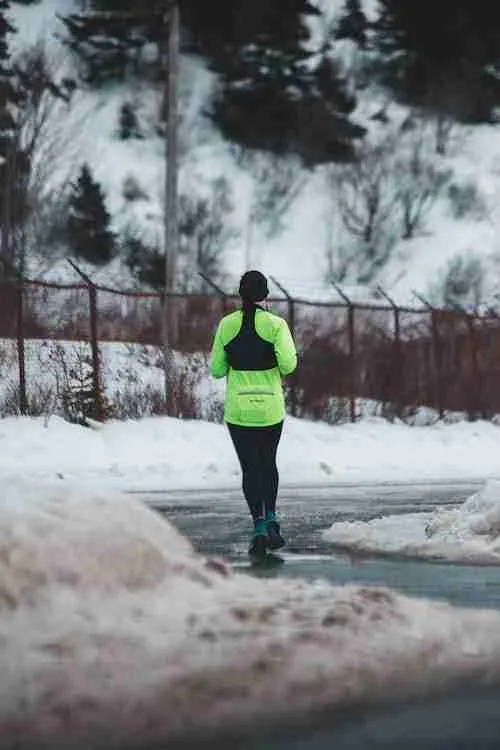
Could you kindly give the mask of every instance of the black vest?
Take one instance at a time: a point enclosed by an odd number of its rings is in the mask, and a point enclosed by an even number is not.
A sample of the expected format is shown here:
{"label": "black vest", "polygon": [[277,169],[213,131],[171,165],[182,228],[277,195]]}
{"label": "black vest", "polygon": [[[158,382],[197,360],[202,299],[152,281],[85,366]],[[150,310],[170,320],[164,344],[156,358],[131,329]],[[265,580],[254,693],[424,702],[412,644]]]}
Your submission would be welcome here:
{"label": "black vest", "polygon": [[255,327],[255,315],[257,309],[264,309],[256,305],[248,310],[243,310],[243,317],[241,329],[237,335],[224,347],[229,364],[232,369],[242,371],[256,371],[269,370],[277,367],[277,361],[273,344],[262,339],[258,334]]}

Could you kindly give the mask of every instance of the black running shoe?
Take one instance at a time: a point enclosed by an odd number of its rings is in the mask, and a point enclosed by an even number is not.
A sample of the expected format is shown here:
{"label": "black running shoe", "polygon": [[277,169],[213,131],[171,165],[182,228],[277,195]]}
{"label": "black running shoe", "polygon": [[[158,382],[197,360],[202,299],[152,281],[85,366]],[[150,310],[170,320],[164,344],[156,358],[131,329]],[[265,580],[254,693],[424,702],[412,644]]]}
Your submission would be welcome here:
{"label": "black running shoe", "polygon": [[280,532],[280,524],[275,520],[269,520],[266,525],[267,527],[267,545],[269,549],[274,550],[282,548],[286,543]]}
{"label": "black running shoe", "polygon": [[265,559],[267,552],[267,538],[263,535],[258,534],[254,536],[248,551],[249,556],[253,559]]}

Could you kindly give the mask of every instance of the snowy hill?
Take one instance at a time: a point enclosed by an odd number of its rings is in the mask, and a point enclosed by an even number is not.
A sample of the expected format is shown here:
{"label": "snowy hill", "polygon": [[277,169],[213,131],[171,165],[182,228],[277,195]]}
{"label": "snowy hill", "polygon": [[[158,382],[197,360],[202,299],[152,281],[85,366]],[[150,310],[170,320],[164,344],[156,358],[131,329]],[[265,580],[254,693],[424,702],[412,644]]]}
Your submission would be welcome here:
{"label": "snowy hill", "polygon": [[[420,123],[426,162],[448,175],[438,197],[427,205],[421,222],[410,240],[393,235],[395,218],[391,216],[383,230],[390,239],[384,259],[368,270],[341,217],[337,199],[345,184],[323,166],[306,172],[297,163],[259,155],[239,160],[203,115],[214,80],[198,57],[182,56],[182,136],[181,181],[184,192],[210,196],[216,180],[227,180],[232,205],[225,217],[230,234],[223,253],[224,283],[229,291],[248,264],[277,277],[292,293],[305,297],[337,298],[327,280],[339,282],[356,299],[368,299],[379,283],[401,304],[415,304],[413,289],[437,303],[443,302],[443,290],[450,263],[454,264],[455,279],[450,283],[464,303],[493,302],[500,271],[496,250],[500,217],[496,200],[500,187],[500,125],[452,128],[444,156],[432,152],[433,122]],[[65,120],[59,123],[69,142],[65,157],[68,169],[88,161],[105,192],[115,231],[139,233],[146,243],[162,246],[162,210],[164,190],[164,141],[156,129],[161,90],[139,85],[78,90]],[[347,41],[336,44],[335,56],[359,96],[354,119],[368,129],[367,148],[393,137],[408,117],[409,112],[389,99],[388,93],[362,83],[362,71],[371,61]],[[72,11],[70,0],[42,0],[30,6],[13,4],[12,15],[18,34],[12,39],[18,52],[44,38],[52,55],[69,71],[73,63],[58,39],[63,30],[58,15]],[[131,101],[135,105],[144,139],[121,141],[116,134],[120,106]],[[86,268],[95,280],[129,288],[136,283],[126,265],[116,261],[102,269]],[[319,44],[343,7],[341,0],[316,0],[325,17],[314,20],[311,44]],[[277,201],[275,215],[258,220],[259,207],[274,180],[283,188],[283,199]],[[64,262],[52,263],[49,269],[32,262],[32,275],[54,278],[75,278]],[[376,11],[376,2],[365,0],[365,11],[371,18]],[[124,194],[130,181],[138,194],[132,200]],[[402,154],[409,144],[403,139],[396,141],[396,150]],[[392,185],[405,179],[399,172]],[[376,116],[383,110],[384,124]]]}

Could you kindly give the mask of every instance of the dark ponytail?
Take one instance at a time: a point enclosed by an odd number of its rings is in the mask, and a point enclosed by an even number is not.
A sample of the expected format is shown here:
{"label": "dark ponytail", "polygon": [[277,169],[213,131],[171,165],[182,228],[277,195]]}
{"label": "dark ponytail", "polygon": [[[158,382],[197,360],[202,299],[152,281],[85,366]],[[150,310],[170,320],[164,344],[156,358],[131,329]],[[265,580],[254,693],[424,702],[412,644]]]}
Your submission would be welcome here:
{"label": "dark ponytail", "polygon": [[242,325],[254,327],[255,323],[255,313],[258,307],[257,302],[261,301],[267,297],[269,292],[268,287],[267,280],[264,275],[258,271],[252,270],[245,273],[240,280],[239,293],[242,299],[243,319]]}
{"label": "dark ponytail", "polygon": [[257,311],[257,306],[255,302],[246,299],[242,299],[242,305],[243,315],[242,326],[247,327],[254,327],[255,315],[256,309]]}

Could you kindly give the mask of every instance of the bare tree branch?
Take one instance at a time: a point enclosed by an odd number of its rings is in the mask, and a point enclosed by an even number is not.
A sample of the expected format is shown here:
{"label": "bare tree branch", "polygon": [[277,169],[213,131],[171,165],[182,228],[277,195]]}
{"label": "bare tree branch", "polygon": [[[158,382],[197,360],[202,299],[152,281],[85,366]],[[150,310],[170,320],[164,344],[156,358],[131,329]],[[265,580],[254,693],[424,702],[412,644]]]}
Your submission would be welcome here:
{"label": "bare tree branch", "polygon": [[402,234],[403,240],[412,238],[439,197],[451,177],[451,171],[441,167],[432,153],[431,143],[434,136],[432,132],[432,123],[425,119],[417,119],[414,127],[402,135],[394,165],[394,173],[397,186],[396,192],[397,200],[401,214],[403,226]]}
{"label": "bare tree branch", "polygon": [[36,255],[48,261],[61,239],[60,233],[65,221],[68,196],[71,178],[76,164],[75,156],[77,127],[81,125],[81,119],[71,122],[73,85],[64,75],[65,59],[50,57],[44,42],[40,42],[22,53],[15,61],[14,66],[22,96],[17,115],[17,148],[23,159],[23,170],[14,170],[15,220],[13,224],[13,249],[17,266],[22,271],[25,267],[28,256]]}
{"label": "bare tree branch", "polygon": [[393,149],[393,139],[379,146],[363,145],[358,155],[357,161],[351,164],[333,166],[329,169],[327,177],[331,192],[338,207],[341,219],[348,232],[366,243],[368,254],[377,255],[377,246],[381,239],[387,232],[387,224],[394,214],[397,201],[391,164]]}

